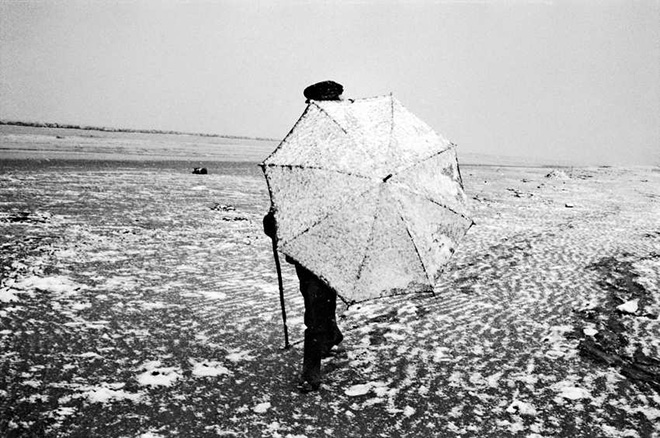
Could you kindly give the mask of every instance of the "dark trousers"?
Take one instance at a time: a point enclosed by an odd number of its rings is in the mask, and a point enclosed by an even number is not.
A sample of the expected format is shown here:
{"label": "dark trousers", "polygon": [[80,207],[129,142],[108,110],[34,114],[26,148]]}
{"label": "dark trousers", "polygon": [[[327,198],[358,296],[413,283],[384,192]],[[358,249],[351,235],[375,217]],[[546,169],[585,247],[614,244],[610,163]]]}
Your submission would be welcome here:
{"label": "dark trousers", "polygon": [[304,341],[304,353],[302,379],[316,385],[320,382],[321,370],[321,359],[328,354],[332,347],[340,343],[343,337],[336,323],[336,292],[308,270],[296,263],[295,265],[300,284],[300,290],[303,296],[305,308],[304,321],[306,327]]}

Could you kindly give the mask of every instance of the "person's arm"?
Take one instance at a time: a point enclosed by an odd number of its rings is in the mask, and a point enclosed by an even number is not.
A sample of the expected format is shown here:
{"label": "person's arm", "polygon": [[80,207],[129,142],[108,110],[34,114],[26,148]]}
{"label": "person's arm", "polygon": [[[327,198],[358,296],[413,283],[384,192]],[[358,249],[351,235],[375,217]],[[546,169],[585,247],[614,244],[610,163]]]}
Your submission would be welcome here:
{"label": "person's arm", "polygon": [[[269,212],[264,216],[263,221],[264,233],[272,239],[277,239],[277,223],[275,219],[273,210],[269,210]],[[285,255],[285,259],[288,263],[293,264],[297,264],[297,262],[293,259],[287,255]]]}

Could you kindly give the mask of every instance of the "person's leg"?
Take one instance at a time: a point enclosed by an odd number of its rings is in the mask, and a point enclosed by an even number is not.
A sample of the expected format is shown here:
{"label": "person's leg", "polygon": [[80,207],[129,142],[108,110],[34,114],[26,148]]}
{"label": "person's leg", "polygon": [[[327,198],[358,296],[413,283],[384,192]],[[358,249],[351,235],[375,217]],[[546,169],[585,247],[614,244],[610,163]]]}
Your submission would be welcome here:
{"label": "person's leg", "polygon": [[304,349],[302,373],[302,383],[310,385],[310,389],[318,389],[321,379],[321,362],[325,341],[325,329],[322,318],[322,306],[319,299],[322,292],[319,287],[319,281],[313,274],[300,266],[296,264],[296,268],[300,283],[300,289],[304,299],[305,308],[304,321],[306,327],[304,337]]}
{"label": "person's leg", "polygon": [[330,354],[330,350],[335,346],[341,343],[343,339],[343,335],[338,327],[336,317],[336,304],[337,296],[334,290],[324,285],[324,299],[326,303],[325,314],[325,321],[327,321],[326,331],[327,335],[324,355],[327,356]]}

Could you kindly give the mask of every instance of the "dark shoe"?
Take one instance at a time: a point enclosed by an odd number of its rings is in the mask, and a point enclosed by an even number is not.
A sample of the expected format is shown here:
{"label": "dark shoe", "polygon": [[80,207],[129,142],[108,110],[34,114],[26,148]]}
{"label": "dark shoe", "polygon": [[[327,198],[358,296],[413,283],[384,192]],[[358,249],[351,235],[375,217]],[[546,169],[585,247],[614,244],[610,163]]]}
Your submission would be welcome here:
{"label": "dark shoe", "polygon": [[311,386],[313,390],[317,389],[320,385],[321,381],[321,358],[319,357],[315,359],[306,358],[303,362],[303,366],[301,376],[301,381],[303,384],[307,383]]}
{"label": "dark shoe", "polygon": [[298,386],[299,389],[301,393],[305,394],[314,391],[318,390],[320,386],[320,382],[313,383],[308,381],[302,381]]}

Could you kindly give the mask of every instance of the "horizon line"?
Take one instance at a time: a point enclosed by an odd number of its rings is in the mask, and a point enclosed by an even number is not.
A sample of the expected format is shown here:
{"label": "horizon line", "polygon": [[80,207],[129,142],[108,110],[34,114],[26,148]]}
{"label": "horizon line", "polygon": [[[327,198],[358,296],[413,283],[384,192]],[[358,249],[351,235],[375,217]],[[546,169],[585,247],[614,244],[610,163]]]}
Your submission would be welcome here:
{"label": "horizon line", "polygon": [[188,135],[192,136],[250,140],[265,141],[281,141],[280,139],[264,137],[257,137],[234,135],[229,135],[210,133],[193,132],[173,130],[152,129],[140,128],[123,128],[103,126],[77,125],[76,124],[52,122],[43,122],[11,120],[0,119],[0,125],[15,126],[58,129],[70,129],[94,131],[109,132],[115,132],[153,134],[182,135]]}

